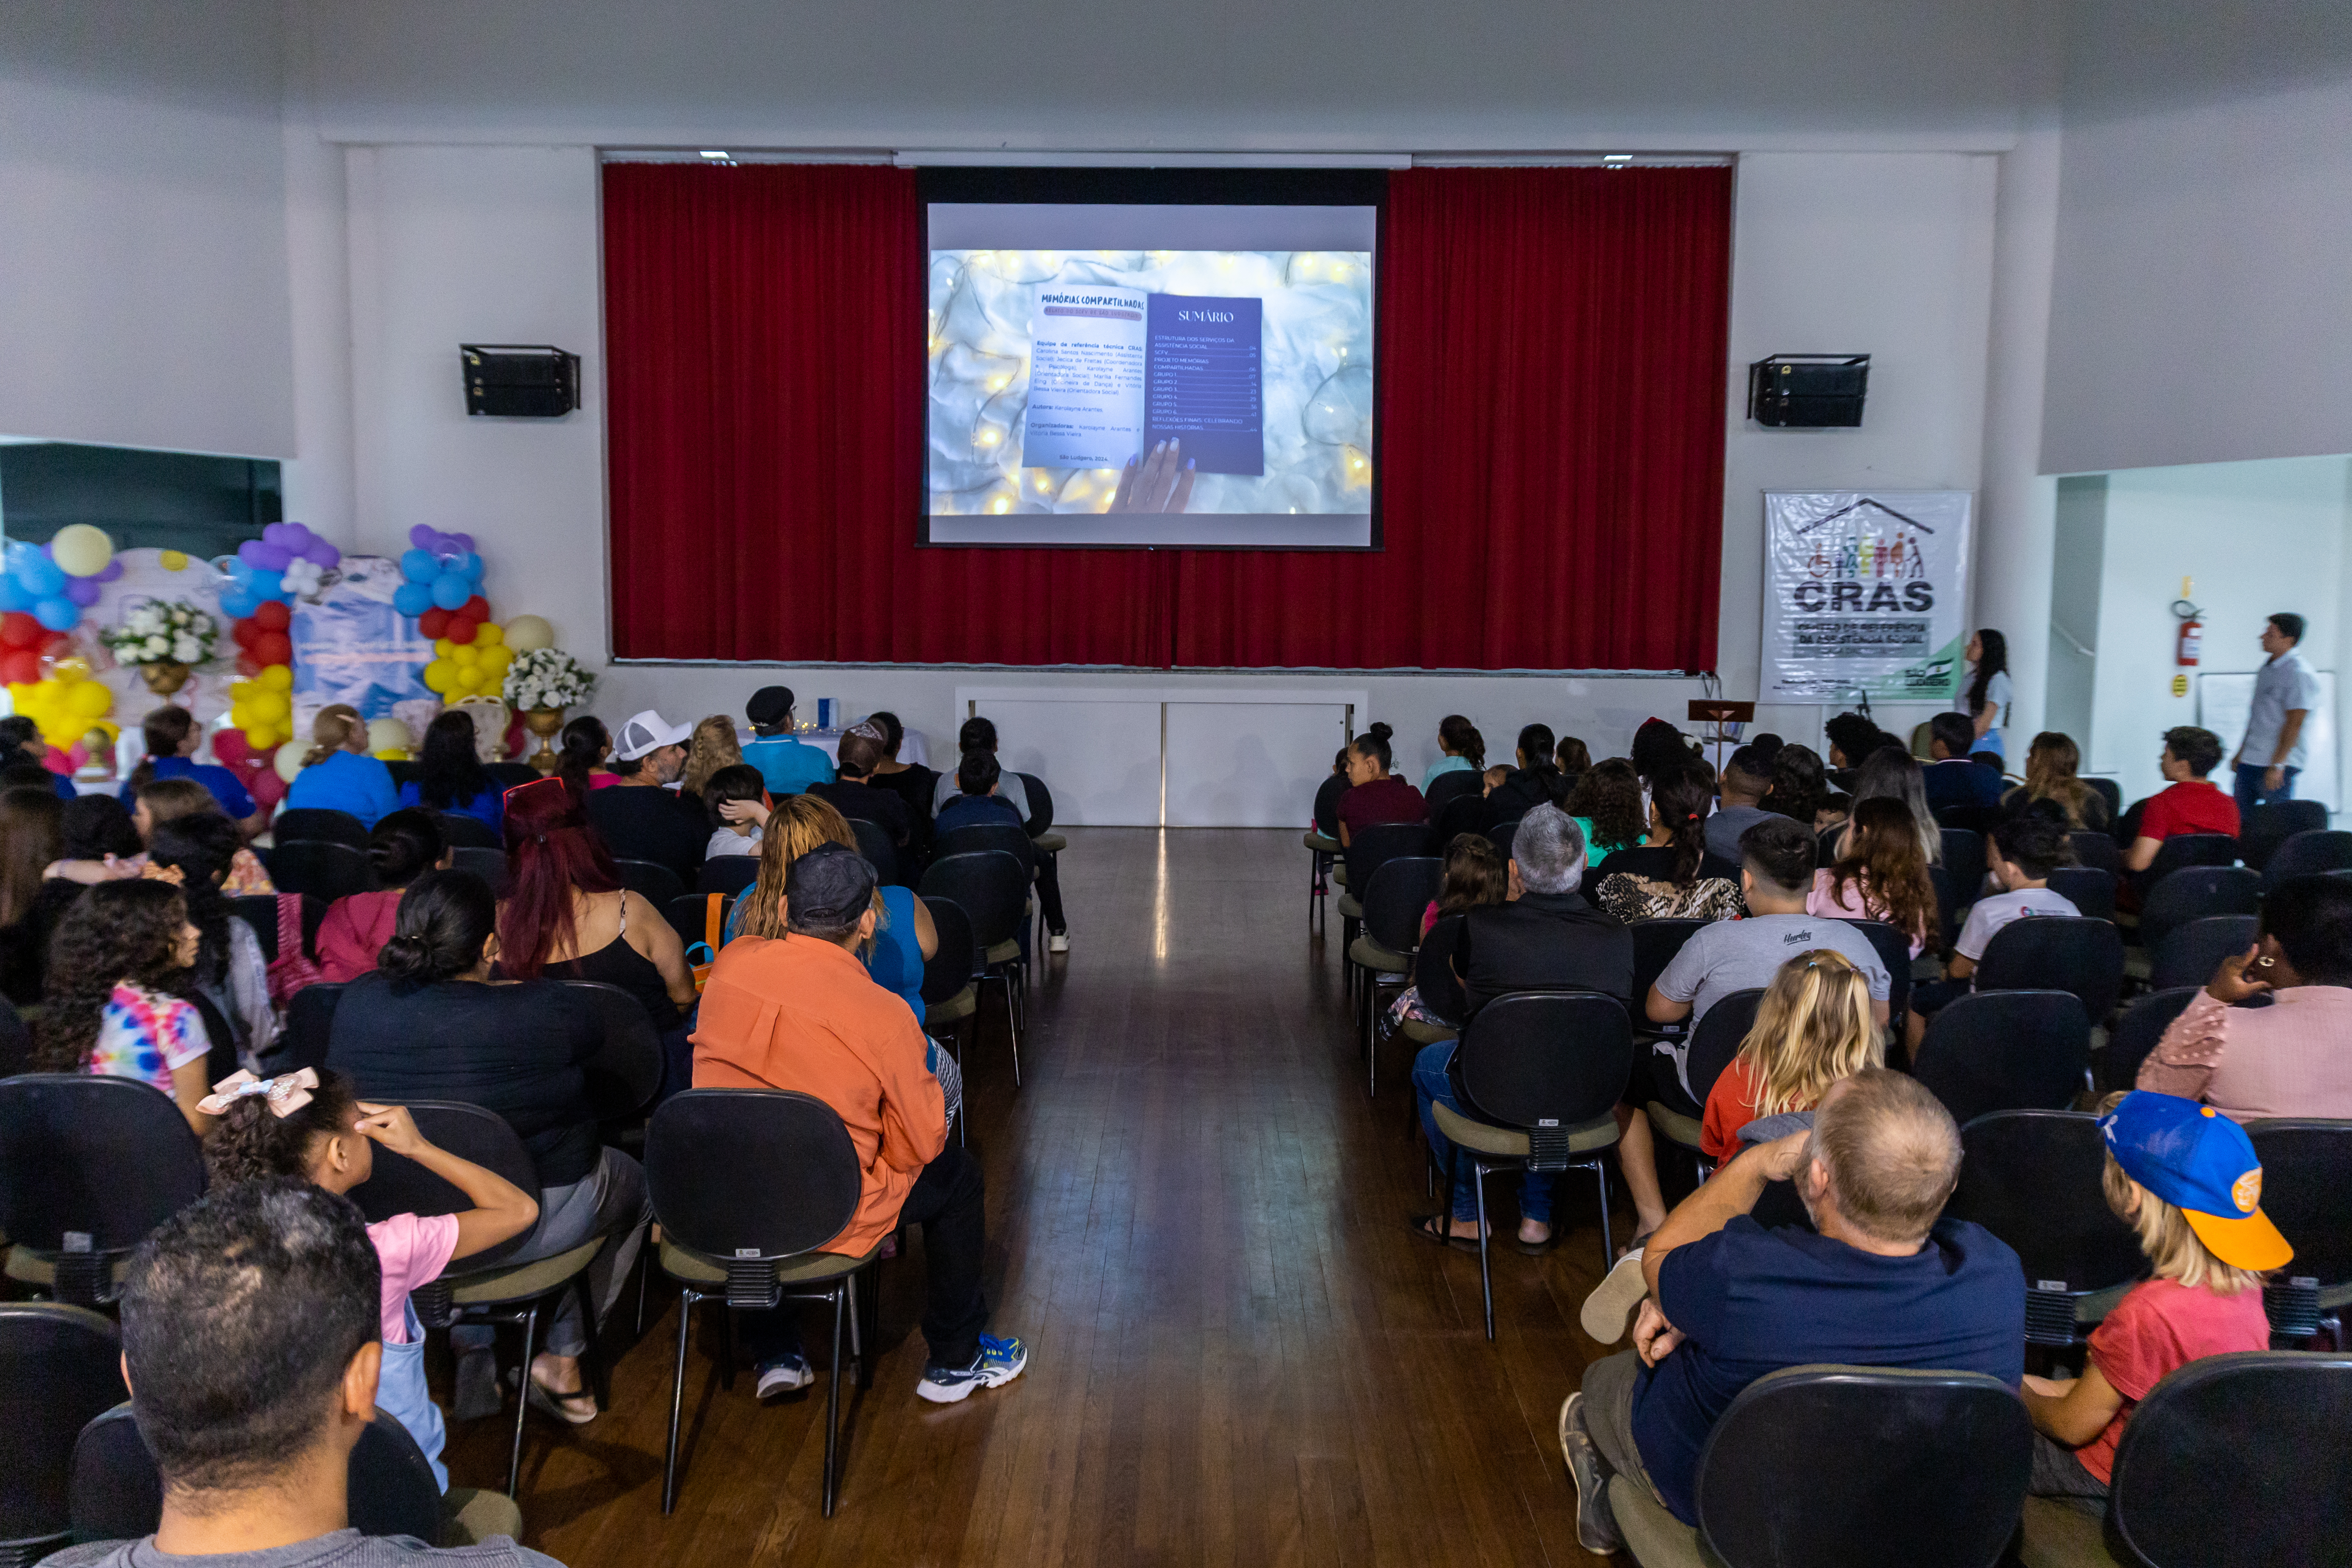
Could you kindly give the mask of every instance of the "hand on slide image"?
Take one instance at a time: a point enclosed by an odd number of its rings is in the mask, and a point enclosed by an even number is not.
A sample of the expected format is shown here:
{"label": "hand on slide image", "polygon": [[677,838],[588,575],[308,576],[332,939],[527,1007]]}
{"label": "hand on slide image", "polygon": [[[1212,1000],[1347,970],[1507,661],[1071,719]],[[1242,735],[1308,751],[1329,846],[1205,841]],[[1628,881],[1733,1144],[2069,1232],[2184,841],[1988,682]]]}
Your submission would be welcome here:
{"label": "hand on slide image", "polygon": [[1110,513],[1177,513],[1185,511],[1196,478],[1191,461],[1181,461],[1181,440],[1171,439],[1157,444],[1150,451],[1128,461],[1108,510]]}

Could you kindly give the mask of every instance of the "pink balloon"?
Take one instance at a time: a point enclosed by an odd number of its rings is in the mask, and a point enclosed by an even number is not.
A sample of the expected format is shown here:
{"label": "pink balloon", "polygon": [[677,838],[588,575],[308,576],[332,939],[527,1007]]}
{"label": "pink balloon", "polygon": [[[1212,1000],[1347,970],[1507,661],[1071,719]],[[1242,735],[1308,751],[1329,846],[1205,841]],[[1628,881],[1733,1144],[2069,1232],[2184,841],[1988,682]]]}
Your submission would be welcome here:
{"label": "pink balloon", "polygon": [[215,757],[221,764],[241,771],[252,756],[247,738],[242,730],[222,729],[215,734],[212,744]]}

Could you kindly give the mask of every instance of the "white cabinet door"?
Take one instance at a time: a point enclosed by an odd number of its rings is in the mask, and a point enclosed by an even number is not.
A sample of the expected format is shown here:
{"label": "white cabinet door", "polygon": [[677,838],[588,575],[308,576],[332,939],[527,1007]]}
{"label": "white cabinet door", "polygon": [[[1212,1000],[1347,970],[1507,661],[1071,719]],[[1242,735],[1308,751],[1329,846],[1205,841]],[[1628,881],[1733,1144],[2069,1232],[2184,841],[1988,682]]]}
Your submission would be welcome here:
{"label": "white cabinet door", "polygon": [[[1055,826],[1157,826],[1160,821],[1160,707],[1156,700],[1045,700],[990,697],[977,700],[978,714],[992,721],[998,730],[1000,764],[1004,770],[1036,774],[1048,784],[1054,796]],[[955,757],[934,754],[932,765],[944,771],[953,768]]]}
{"label": "white cabinet door", "polygon": [[1310,821],[1315,793],[1330,771],[1334,753],[1345,742],[1345,703],[1276,703],[1171,700],[1167,707],[1167,826],[1305,827]]}

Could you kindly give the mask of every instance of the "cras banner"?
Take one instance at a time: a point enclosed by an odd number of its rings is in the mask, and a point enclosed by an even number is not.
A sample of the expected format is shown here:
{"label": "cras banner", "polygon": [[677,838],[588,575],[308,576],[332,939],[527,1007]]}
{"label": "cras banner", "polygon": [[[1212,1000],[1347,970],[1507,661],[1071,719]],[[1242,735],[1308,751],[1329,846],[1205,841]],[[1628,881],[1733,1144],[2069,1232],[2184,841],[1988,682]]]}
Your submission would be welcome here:
{"label": "cras banner", "polygon": [[1873,700],[1948,701],[1956,690],[1969,634],[1965,617],[1973,503],[1970,491],[1766,492],[1766,599],[1763,617],[1762,700],[1836,704],[1865,693]]}

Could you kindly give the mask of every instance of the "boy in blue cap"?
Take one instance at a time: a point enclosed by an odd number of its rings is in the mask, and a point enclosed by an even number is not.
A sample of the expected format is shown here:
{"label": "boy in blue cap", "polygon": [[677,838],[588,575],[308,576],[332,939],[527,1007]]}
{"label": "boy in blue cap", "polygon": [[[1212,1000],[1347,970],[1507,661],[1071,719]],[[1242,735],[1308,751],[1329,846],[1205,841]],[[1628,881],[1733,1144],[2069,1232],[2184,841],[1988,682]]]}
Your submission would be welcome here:
{"label": "boy in blue cap", "polygon": [[2107,1147],[2103,1185],[2108,1204],[2137,1233],[2155,1276],[2133,1287],[2092,1333],[2084,1373],[2074,1381],[2025,1376],[2022,1395],[2037,1431],[2031,1492],[2095,1502],[2107,1497],[2116,1447],[2132,1407],[2173,1369],[2202,1356],[2269,1348],[2269,1327],[2261,1293],[2264,1274],[2289,1262],[2293,1250],[2260,1208],[2262,1171],[2248,1136],[2234,1121],[2192,1100],[2143,1090],[2107,1097],[2098,1123]]}

